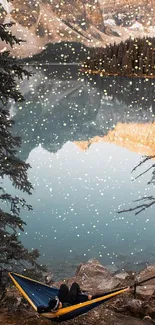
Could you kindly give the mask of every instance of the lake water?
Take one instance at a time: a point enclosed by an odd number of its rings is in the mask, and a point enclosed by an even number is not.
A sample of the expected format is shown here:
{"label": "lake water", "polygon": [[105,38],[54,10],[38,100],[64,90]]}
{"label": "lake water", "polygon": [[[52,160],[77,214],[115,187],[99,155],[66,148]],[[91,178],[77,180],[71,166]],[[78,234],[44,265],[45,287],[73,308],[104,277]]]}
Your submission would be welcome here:
{"label": "lake water", "polygon": [[[153,185],[147,184],[151,177],[151,171],[134,181],[135,176],[145,171],[154,161],[149,161],[141,166],[135,173],[131,173],[132,169],[142,160],[142,154],[138,146],[138,135],[134,140],[136,145],[128,145],[130,140],[124,133],[120,141],[108,140],[107,135],[118,126],[125,127],[132,124],[138,130],[139,125],[145,126],[148,133],[148,122],[151,126],[154,121],[155,105],[154,80],[87,76],[83,75],[76,66],[31,66],[35,74],[29,81],[25,80],[19,85],[27,101],[18,107],[12,106],[12,111],[16,122],[14,133],[21,136],[23,141],[20,153],[20,157],[30,163],[29,177],[34,187],[33,195],[26,198],[29,204],[33,205],[33,212],[22,211],[21,216],[27,223],[24,234],[20,234],[22,241],[29,249],[38,248],[41,253],[41,261],[51,267],[60,277],[73,274],[78,264],[94,257],[102,263],[111,267],[130,269],[141,268],[147,263],[155,263],[155,229],[154,206],[137,215],[133,212],[118,214],[118,210],[132,208],[138,203],[132,202],[144,196],[153,195],[154,191]],[[140,137],[144,137],[145,127],[142,132],[138,131]]]}

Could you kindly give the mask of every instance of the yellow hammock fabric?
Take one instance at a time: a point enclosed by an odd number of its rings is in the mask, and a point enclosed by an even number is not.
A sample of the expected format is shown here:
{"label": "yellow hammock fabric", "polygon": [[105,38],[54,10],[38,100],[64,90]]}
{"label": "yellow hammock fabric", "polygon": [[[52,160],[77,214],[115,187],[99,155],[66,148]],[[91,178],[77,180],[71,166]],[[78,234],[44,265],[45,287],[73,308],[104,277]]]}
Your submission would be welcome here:
{"label": "yellow hammock fabric", "polygon": [[[37,281],[16,273],[9,273],[10,277],[17,288],[23,296],[30,304],[34,308],[35,312],[39,306],[48,306],[49,299],[54,299],[58,294],[59,289],[49,286]],[[126,292],[129,288],[123,288],[119,289],[116,289],[110,292],[104,294],[100,297],[80,303],[67,307],[60,309],[56,312],[45,312],[41,313],[41,315],[56,322],[59,322],[71,319],[78,316],[83,314],[105,302],[110,299],[122,293]]]}

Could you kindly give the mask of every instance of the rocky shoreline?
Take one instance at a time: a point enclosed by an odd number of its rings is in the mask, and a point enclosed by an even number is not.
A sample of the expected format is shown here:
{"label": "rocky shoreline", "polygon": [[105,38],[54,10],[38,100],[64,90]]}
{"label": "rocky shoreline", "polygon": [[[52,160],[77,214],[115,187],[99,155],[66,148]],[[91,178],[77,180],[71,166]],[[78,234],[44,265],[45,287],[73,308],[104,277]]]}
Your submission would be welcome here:
{"label": "rocky shoreline", "polygon": [[[75,325],[87,325],[85,324],[94,325],[100,324],[101,325],[129,325],[155,324],[155,279],[153,279],[137,287],[135,300],[132,293],[127,293],[121,294],[84,315],[60,324]],[[62,282],[66,283],[70,286],[73,281],[77,281],[80,285],[82,289],[92,294],[94,294],[109,291],[115,288],[119,288],[133,284],[135,280],[139,282],[148,278],[155,276],[155,264],[147,267],[139,273],[122,271],[112,272],[102,265],[95,259],[91,259],[86,263],[80,264],[77,269],[74,277],[63,280],[64,281],[54,282],[54,286],[59,287]],[[8,288],[6,299],[1,303],[0,312],[0,324],[20,325],[55,324],[48,320],[47,320],[40,316],[38,316],[19,294],[15,287]],[[53,285],[53,280],[50,276],[50,285]]]}

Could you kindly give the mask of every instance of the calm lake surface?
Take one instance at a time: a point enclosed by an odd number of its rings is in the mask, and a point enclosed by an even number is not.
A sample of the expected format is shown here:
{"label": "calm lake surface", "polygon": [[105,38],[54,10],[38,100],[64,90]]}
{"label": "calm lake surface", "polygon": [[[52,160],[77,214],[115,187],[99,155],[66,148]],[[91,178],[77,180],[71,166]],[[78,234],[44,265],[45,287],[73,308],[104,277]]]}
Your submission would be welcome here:
{"label": "calm lake surface", "polygon": [[33,212],[22,211],[21,216],[26,222],[25,233],[21,235],[22,242],[30,249],[37,248],[41,251],[41,262],[46,263],[56,273],[61,277],[73,274],[78,264],[93,257],[109,267],[130,269],[143,268],[146,263],[155,263],[155,223],[154,206],[137,215],[133,212],[118,214],[118,211],[136,206],[135,200],[154,194],[153,185],[146,185],[151,177],[151,171],[136,180],[133,179],[152,165],[153,160],[143,164],[134,173],[130,172],[142,159],[143,154],[138,151],[138,135],[134,140],[136,144],[128,146],[129,139],[124,132],[121,139],[122,144],[107,140],[107,135],[119,125],[123,128],[129,125],[133,125],[140,137],[145,135],[145,127],[142,132],[138,131],[139,125],[146,126],[146,131],[149,135],[148,127],[154,122],[155,102],[154,81],[143,79],[116,78],[95,76],[84,76],[78,71],[78,67],[70,66],[32,66],[31,69],[36,73],[29,81],[25,80],[20,85],[26,101],[18,106],[12,105],[11,111],[16,122],[14,133],[21,136],[23,141],[21,149],[19,153],[20,157],[30,163],[29,178],[35,188],[31,197],[24,196],[33,207]]}

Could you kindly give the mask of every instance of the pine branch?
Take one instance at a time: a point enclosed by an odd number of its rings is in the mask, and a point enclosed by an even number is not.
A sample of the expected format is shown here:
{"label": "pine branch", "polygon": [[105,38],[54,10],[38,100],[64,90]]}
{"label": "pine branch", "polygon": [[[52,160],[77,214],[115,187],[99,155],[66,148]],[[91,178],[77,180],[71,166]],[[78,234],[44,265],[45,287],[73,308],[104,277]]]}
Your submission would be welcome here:
{"label": "pine branch", "polygon": [[[17,102],[25,101],[17,85],[17,79],[21,80],[25,77],[30,78],[33,74],[26,70],[20,62],[16,58],[12,58],[9,51],[6,51],[0,54],[0,100],[1,104],[0,111],[0,176],[1,180],[0,193],[0,203],[8,205],[8,212],[4,211],[0,208],[0,269],[4,271],[10,269],[19,269],[20,271],[24,268],[29,268],[35,272],[40,272],[42,268],[37,261],[39,256],[39,251],[37,250],[30,251],[24,247],[19,239],[19,230],[24,232],[24,227],[26,224],[20,217],[20,213],[21,209],[25,209],[32,210],[32,205],[27,204],[26,200],[15,195],[10,195],[4,188],[3,183],[3,179],[7,176],[15,188],[30,195],[32,193],[33,187],[28,178],[28,172],[30,165],[19,158],[17,149],[21,146],[21,141],[20,137],[14,137],[12,134],[12,129],[14,122],[10,117],[10,113],[7,105],[9,100],[11,99]],[[7,24],[0,24],[0,38],[12,47],[15,44],[20,44],[22,40],[13,35],[9,30],[13,23]]]}
{"label": "pine branch", "polygon": [[151,159],[155,158],[154,154],[153,156],[142,157],[144,158],[142,159],[144,160],[140,161],[140,163],[135,166],[132,170],[132,172],[133,172],[146,162]]}
{"label": "pine branch", "polygon": [[135,180],[139,178],[145,174],[150,170],[155,167],[155,164],[152,165],[152,166],[147,169],[143,172],[139,174],[139,175],[135,177]]}
{"label": "pine branch", "polygon": [[20,209],[23,208],[23,209],[27,208],[29,212],[31,209],[32,211],[32,206],[27,204],[25,200],[25,199],[17,197],[19,196],[11,197],[13,196],[7,193],[4,194],[0,195],[0,200],[2,201],[10,204],[10,210],[14,215],[19,216],[20,212]]}
{"label": "pine branch", "polygon": [[134,214],[137,215],[143,211],[144,211],[150,207],[155,204],[155,198],[152,202],[144,204],[139,205],[135,207],[128,209],[126,209],[116,212],[120,214],[121,213],[135,211],[135,210],[138,211]]}
{"label": "pine branch", "polygon": [[1,24],[0,25],[0,36],[1,40],[6,42],[8,45],[9,43],[12,48],[14,44],[19,44],[24,41],[21,39],[15,38],[17,37],[13,35],[8,28],[12,27],[15,23],[13,22],[9,22],[11,23]]}
{"label": "pine branch", "polygon": [[[134,202],[149,201],[151,202],[140,204],[132,208],[122,210],[117,212],[118,214],[126,212],[136,211],[135,214],[136,215],[140,214],[143,210],[144,211],[150,207],[155,204],[155,197],[151,196],[145,196],[140,199],[133,201]],[[154,168],[151,180],[146,184],[154,184],[155,178],[155,164],[152,164],[152,166],[148,168],[143,172],[138,175],[138,176],[134,178],[137,179],[148,172],[149,171],[153,168]],[[136,169],[144,164],[144,163],[153,158],[155,158],[155,156],[147,156],[149,157],[144,157],[144,159],[137,165],[133,168],[132,172],[136,170],[138,170]]]}

